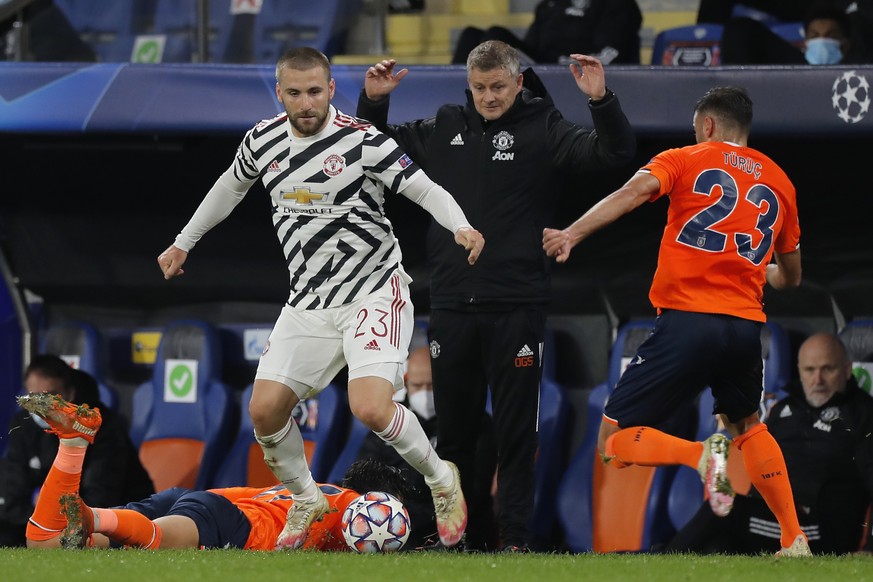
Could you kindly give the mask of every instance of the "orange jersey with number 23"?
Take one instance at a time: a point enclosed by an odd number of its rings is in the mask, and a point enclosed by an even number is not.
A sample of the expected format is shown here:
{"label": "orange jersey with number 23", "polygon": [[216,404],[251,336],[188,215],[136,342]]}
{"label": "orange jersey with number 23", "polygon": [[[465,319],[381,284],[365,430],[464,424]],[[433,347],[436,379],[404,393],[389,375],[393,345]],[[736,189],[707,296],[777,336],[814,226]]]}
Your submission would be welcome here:
{"label": "orange jersey with number 23", "polygon": [[763,309],[763,288],[766,282],[766,265],[772,260],[773,252],[790,253],[799,247],[800,231],[794,186],[775,162],[756,150],[727,142],[706,142],[692,146],[667,150],[659,154],[640,170],[656,177],[660,183],[660,191],[651,197],[651,202],[665,195],[669,197],[668,217],[660,247],[658,265],[649,296],[654,307],[704,313],[720,313],[757,321],[766,321]]}

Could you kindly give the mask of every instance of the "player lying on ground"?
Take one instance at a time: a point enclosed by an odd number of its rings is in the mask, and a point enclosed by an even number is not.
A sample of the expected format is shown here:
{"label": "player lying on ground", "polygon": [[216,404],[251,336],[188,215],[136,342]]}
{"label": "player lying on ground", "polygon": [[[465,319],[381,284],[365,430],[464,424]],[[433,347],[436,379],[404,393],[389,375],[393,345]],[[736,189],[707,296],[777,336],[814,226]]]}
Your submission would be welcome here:
{"label": "player lying on ground", "polygon": [[[59,396],[45,393],[20,396],[17,401],[22,407],[44,419],[51,427],[46,430],[61,437],[58,454],[47,476],[26,530],[28,548],[135,547],[148,549],[171,548],[230,548],[272,550],[284,525],[288,509],[293,502],[290,493],[281,485],[261,488],[239,487],[201,491],[173,488],[119,508],[90,508],[77,496],[86,449],[100,428],[101,420],[99,409],[68,403]],[[358,491],[385,491],[402,500],[410,494],[409,486],[397,471],[380,463],[362,462],[351,466],[341,487],[328,484],[318,485],[330,504],[330,509],[321,520],[311,526],[305,547],[313,550],[344,551],[349,549],[342,536],[340,521],[344,509],[360,495]],[[422,523],[432,522],[433,515],[419,518]]]}

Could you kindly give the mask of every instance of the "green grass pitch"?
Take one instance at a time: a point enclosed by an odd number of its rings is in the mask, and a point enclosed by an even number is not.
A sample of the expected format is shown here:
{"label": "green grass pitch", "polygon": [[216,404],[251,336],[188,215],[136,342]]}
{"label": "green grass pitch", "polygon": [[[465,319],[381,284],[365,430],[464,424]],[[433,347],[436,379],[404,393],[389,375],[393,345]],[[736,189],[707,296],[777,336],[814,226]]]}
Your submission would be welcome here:
{"label": "green grass pitch", "polygon": [[611,581],[640,580],[656,582],[698,582],[777,581],[856,582],[873,581],[873,556],[830,556],[780,561],[771,556],[745,557],[636,554],[538,554],[514,555],[437,552],[405,553],[390,555],[361,555],[337,553],[297,552],[278,553],[270,552],[170,550],[151,552],[136,550],[87,550],[81,551],[2,549],[0,553],[0,579],[9,582],[95,582],[103,580],[114,582],[165,581],[194,582],[282,581],[343,582],[383,581],[412,582],[469,581],[473,582],[552,581]]}

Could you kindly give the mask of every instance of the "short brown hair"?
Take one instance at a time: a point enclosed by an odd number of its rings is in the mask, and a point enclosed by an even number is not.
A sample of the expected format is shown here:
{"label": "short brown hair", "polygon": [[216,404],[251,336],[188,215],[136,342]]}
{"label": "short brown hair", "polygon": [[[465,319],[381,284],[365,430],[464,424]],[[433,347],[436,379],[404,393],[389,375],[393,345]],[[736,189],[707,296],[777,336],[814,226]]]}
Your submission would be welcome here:
{"label": "short brown hair", "polygon": [[315,48],[307,47],[299,47],[290,49],[283,53],[277,62],[275,75],[278,82],[281,68],[289,68],[295,70],[308,70],[317,67],[324,68],[328,81],[331,77],[331,67],[329,59],[321,52]]}

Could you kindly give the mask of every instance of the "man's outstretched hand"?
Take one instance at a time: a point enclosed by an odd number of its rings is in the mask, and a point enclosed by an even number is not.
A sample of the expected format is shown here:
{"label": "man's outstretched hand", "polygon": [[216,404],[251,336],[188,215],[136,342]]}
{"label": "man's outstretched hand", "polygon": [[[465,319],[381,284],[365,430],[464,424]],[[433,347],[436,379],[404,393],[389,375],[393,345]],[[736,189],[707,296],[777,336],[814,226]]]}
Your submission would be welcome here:
{"label": "man's outstretched hand", "polygon": [[483,235],[475,229],[469,228],[462,228],[457,230],[454,236],[456,243],[463,247],[469,251],[468,262],[471,265],[475,264],[483,249],[485,241]]}

